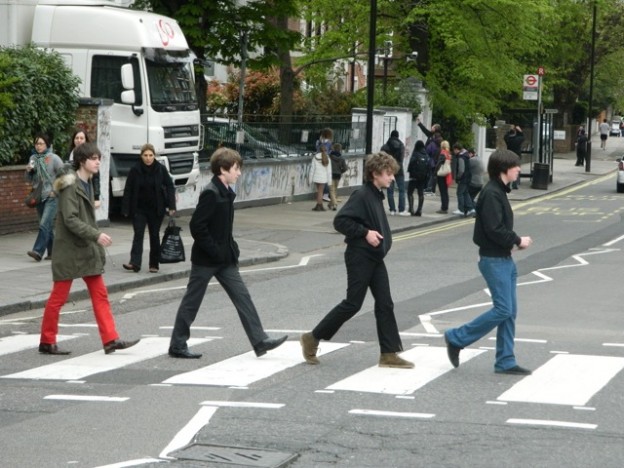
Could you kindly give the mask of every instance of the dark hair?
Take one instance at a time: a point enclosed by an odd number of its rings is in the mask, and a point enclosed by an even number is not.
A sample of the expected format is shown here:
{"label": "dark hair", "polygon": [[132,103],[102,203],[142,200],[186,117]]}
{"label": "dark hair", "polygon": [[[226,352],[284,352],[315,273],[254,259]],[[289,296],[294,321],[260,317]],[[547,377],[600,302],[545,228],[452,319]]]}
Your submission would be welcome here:
{"label": "dark hair", "polygon": [[334,143],[332,146],[332,150],[336,152],[341,152],[342,150],[342,145],[339,143]]}
{"label": "dark hair", "polygon": [[421,140],[417,140],[417,141],[415,144],[414,150],[421,150],[425,149],[425,143]]}
{"label": "dark hair", "polygon": [[395,174],[399,171],[399,166],[396,160],[388,154],[384,152],[378,152],[380,153],[375,153],[368,156],[365,163],[365,173],[367,181],[373,181],[375,173],[381,173],[386,170],[388,170]]}
{"label": "dark hair", "polygon": [[398,138],[399,136],[399,132],[396,130],[392,130],[390,134],[390,137],[393,137]]}
{"label": "dark hair", "polygon": [[455,149],[460,150],[464,149],[463,145],[459,142],[457,142],[453,144],[452,149],[455,150]]}
{"label": "dark hair", "polygon": [[320,133],[319,137],[321,138],[325,138],[329,140],[333,139],[333,131],[329,128],[325,128],[321,130]]}
{"label": "dark hair", "polygon": [[79,133],[83,133],[85,136],[85,143],[91,142],[88,134],[86,130],[82,128],[77,128],[73,133],[71,137],[70,147],[70,151],[74,150],[76,147],[74,142],[75,138]]}
{"label": "dark hair", "polygon": [[501,174],[506,173],[509,169],[520,166],[520,159],[518,155],[512,151],[507,149],[498,149],[490,155],[487,168],[488,175],[490,180],[495,180],[500,178]]}
{"label": "dark hair", "polygon": [[232,149],[225,147],[220,147],[211,155],[210,162],[211,171],[215,177],[221,175],[221,169],[224,169],[227,173],[236,163],[241,169],[243,161],[239,153]]}
{"label": "dark hair", "polygon": [[73,164],[73,169],[78,170],[84,162],[92,156],[96,155],[101,157],[101,153],[99,149],[95,143],[90,142],[86,142],[74,149]]}
{"label": "dark hair", "polygon": [[49,136],[47,134],[39,132],[40,133],[35,134],[33,141],[33,145],[35,144],[38,139],[42,139],[45,143],[48,149],[51,145],[51,140]]}

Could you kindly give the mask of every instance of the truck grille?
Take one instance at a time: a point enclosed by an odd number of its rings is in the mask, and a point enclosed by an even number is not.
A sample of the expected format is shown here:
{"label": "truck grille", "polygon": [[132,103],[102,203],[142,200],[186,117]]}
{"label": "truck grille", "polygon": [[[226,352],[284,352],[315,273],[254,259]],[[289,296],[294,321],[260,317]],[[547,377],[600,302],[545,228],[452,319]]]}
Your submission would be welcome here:
{"label": "truck grille", "polygon": [[162,156],[167,156],[169,161],[170,171],[172,175],[186,174],[190,173],[193,168],[194,157],[193,153],[177,153],[173,154],[167,154]]}

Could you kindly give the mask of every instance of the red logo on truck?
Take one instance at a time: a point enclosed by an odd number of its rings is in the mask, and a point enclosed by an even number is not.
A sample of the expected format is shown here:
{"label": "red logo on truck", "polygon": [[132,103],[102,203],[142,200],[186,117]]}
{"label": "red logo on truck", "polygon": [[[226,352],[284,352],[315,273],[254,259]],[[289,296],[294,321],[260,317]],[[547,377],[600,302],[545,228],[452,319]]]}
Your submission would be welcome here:
{"label": "red logo on truck", "polygon": [[174,31],[171,25],[166,21],[161,19],[157,24],[157,29],[161,39],[161,41],[164,46],[168,45],[170,41],[174,36]]}

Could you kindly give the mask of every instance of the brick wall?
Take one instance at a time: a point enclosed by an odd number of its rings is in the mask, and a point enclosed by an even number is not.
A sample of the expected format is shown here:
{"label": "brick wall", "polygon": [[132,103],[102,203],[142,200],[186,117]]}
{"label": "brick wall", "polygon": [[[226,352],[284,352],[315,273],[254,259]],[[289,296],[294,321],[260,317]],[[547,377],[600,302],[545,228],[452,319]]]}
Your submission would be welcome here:
{"label": "brick wall", "polygon": [[13,166],[0,167],[0,235],[37,229],[38,225],[36,210],[26,207],[23,202],[31,187],[29,183],[24,180],[25,165]]}

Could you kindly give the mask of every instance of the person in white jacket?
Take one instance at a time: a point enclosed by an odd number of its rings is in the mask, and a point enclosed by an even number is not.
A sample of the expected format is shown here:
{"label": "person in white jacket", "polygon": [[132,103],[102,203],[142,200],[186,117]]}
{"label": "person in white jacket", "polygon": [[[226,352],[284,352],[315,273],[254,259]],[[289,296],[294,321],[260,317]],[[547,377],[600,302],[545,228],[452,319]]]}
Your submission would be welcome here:
{"label": "person in white jacket", "polygon": [[316,204],[312,211],[325,211],[323,204],[323,189],[326,184],[331,183],[332,173],[331,161],[326,150],[325,145],[320,145],[320,150],[312,159],[310,174],[311,183],[315,184],[316,196]]}

